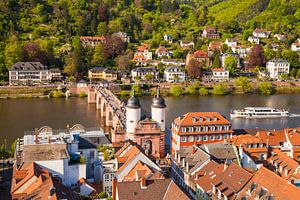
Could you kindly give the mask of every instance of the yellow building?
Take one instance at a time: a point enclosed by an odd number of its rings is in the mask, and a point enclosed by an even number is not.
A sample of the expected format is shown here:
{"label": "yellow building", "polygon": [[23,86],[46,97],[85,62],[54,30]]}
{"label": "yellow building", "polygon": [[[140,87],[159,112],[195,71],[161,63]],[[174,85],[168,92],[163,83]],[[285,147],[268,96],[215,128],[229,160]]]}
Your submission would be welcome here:
{"label": "yellow building", "polygon": [[92,81],[99,81],[103,80],[112,81],[117,80],[117,74],[114,70],[108,69],[101,67],[97,67],[90,69],[88,72],[88,78]]}

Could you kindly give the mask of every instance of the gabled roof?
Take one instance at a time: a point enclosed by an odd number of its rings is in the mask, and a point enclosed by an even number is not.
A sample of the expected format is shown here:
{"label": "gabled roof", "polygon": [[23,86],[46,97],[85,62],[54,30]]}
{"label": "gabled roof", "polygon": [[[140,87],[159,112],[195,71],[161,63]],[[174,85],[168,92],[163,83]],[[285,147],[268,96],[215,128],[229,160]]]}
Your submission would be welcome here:
{"label": "gabled roof", "polygon": [[61,184],[61,182],[53,178],[50,173],[46,169],[42,169],[39,165],[32,162],[26,167],[20,170],[14,169],[12,180],[12,187],[11,193],[13,198],[22,199],[49,199],[53,200],[60,199],[78,199],[78,196],[73,193],[70,189]]}
{"label": "gabled roof", "polygon": [[223,143],[213,143],[209,144],[204,144],[199,147],[204,150],[210,155],[217,159],[223,160],[230,159],[235,159],[238,157],[232,145],[231,144]]}
{"label": "gabled roof", "polygon": [[189,199],[185,193],[170,179],[158,179],[154,180],[150,180],[146,181],[146,187],[142,189],[140,181],[128,182],[118,182],[117,185],[117,195],[119,199],[126,200],[140,199],[147,200],[187,200]]}
{"label": "gabled roof", "polygon": [[254,175],[253,177],[239,194],[236,199],[241,199],[242,197],[246,197],[247,199],[251,200],[258,196],[261,198],[266,198],[269,196],[273,196],[275,200],[276,199],[292,200],[299,199],[300,193],[300,189],[295,186],[264,167],[261,167]]}
{"label": "gabled roof", "polygon": [[[230,124],[230,122],[218,112],[189,112],[187,113],[181,117],[177,117],[174,121],[177,125],[182,126],[204,125],[219,124]],[[209,120],[209,121],[207,120],[208,118]]]}
{"label": "gabled roof", "polygon": [[223,171],[218,175],[216,177],[213,181],[212,184],[219,188],[219,187],[223,187],[227,188],[236,194],[246,185],[251,178],[252,176],[252,174],[247,171],[236,164],[235,163],[231,163],[228,167],[225,166]]}
{"label": "gabled roof", "polygon": [[280,144],[287,141],[286,138],[284,131],[280,130],[268,130],[270,131],[260,130],[262,131],[258,131],[256,135],[257,136],[266,144],[272,146],[280,146]]}
{"label": "gabled roof", "polygon": [[261,143],[263,142],[259,137],[248,134],[239,135],[235,136],[232,138],[228,139],[228,142],[236,146],[240,146],[244,144],[253,143]]}
{"label": "gabled roof", "polygon": [[[271,152],[271,156],[267,159],[267,163],[268,161],[269,165],[274,166],[270,169],[273,169],[276,164],[278,168],[277,173],[278,175],[285,179],[289,179],[294,173],[297,168],[299,167],[299,163],[287,155],[283,153],[278,149],[273,149]],[[282,167],[282,171],[280,171],[279,167]]]}
{"label": "gabled roof", "polygon": [[12,67],[11,65],[10,70],[20,70],[24,71],[33,70],[47,70],[47,67],[42,64],[39,62],[19,62],[15,63]]}
{"label": "gabled roof", "polygon": [[206,51],[200,50],[196,50],[198,51],[194,52],[193,57],[196,58],[208,58],[208,53]]}
{"label": "gabled roof", "polygon": [[96,145],[92,143],[88,140],[84,138],[80,137],[79,138],[78,149],[97,149]]}
{"label": "gabled roof", "polygon": [[284,131],[286,134],[286,136],[293,146],[300,146],[300,128],[288,128],[284,129]]}

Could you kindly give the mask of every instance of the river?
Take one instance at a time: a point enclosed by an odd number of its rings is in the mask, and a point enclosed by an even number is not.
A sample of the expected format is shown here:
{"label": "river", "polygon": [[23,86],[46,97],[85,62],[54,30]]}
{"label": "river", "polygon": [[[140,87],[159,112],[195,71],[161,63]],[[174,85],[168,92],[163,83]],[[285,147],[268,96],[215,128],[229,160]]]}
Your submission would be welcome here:
{"label": "river", "polygon": [[[77,98],[69,99],[0,99],[0,144],[2,144],[6,138],[9,145],[15,138],[23,136],[25,130],[31,130],[47,125],[55,129],[62,129],[66,128],[68,124],[71,126],[79,122],[86,127],[94,127],[99,126],[101,121],[100,114],[95,108],[95,104],[88,104],[87,99]],[[238,95],[216,96],[197,96],[167,97],[165,98],[167,106],[167,117],[166,121],[168,128],[173,119],[179,115],[192,111],[217,111],[229,119],[229,114],[231,109],[240,108],[247,106],[267,106],[287,109],[292,113],[296,113],[300,114],[300,94],[291,94],[264,96],[254,95]],[[232,120],[232,124],[235,129],[248,128],[279,129],[286,127],[295,127],[300,126],[300,118],[284,118],[282,119],[250,119],[252,120],[238,119]],[[150,114],[150,108],[152,97],[142,97],[140,100],[142,105],[143,111],[146,115]]]}

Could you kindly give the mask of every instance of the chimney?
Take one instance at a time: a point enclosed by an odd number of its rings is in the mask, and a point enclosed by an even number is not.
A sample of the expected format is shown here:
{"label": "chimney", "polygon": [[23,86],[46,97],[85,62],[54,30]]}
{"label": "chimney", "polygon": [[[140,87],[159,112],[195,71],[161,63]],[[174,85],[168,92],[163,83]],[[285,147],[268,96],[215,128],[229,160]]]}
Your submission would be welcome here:
{"label": "chimney", "polygon": [[194,145],[193,144],[192,150],[192,154],[195,154],[196,150],[197,152],[197,147]]}
{"label": "chimney", "polygon": [[51,137],[49,135],[48,140],[48,144],[51,144]]}
{"label": "chimney", "polygon": [[143,176],[140,181],[141,183],[141,189],[147,189],[146,180],[145,176]]}
{"label": "chimney", "polygon": [[112,199],[115,200],[116,200],[116,192],[117,180],[115,177],[112,182]]}
{"label": "chimney", "polygon": [[139,176],[137,171],[135,171],[135,181],[139,181]]}
{"label": "chimney", "polygon": [[38,144],[38,129],[36,127],[35,132],[35,144]]}

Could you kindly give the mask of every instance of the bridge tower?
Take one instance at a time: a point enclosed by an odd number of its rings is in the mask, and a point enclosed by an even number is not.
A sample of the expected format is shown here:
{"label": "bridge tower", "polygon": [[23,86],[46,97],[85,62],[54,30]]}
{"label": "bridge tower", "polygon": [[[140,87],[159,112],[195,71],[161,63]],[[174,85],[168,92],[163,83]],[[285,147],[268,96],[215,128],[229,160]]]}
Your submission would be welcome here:
{"label": "bridge tower", "polygon": [[138,124],[138,123],[141,119],[141,106],[138,98],[136,96],[135,98],[134,89],[132,95],[129,99],[126,106],[126,132],[129,137],[128,138],[128,139],[132,139],[130,137],[131,133],[133,135]]}
{"label": "bridge tower", "polygon": [[165,101],[160,95],[160,89],[158,85],[157,92],[157,93],[155,97],[153,98],[151,108],[151,115],[152,119],[156,121],[160,126],[161,131],[165,132],[165,120],[166,106]]}

